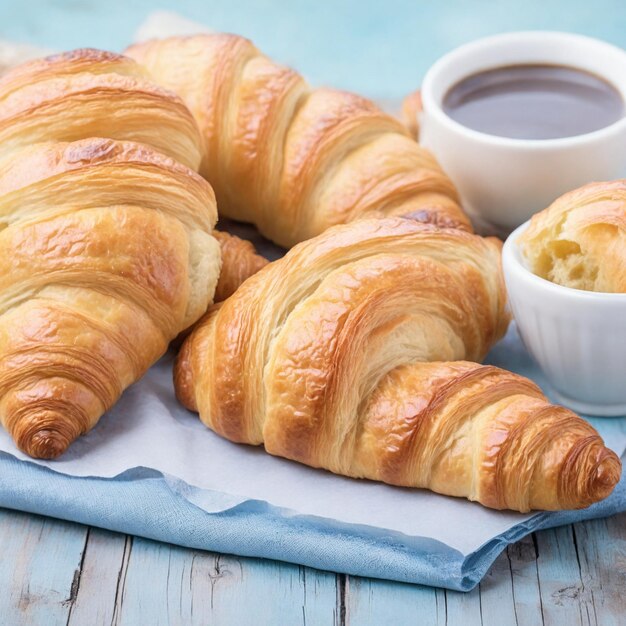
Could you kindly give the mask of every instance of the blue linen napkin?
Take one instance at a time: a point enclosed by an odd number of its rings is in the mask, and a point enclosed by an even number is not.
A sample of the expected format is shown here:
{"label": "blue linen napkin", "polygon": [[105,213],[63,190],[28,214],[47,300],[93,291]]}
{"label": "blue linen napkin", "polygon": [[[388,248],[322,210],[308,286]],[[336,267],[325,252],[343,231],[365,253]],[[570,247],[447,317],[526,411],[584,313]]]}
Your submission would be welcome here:
{"label": "blue linen napkin", "polygon": [[626,478],[622,479],[615,491],[609,498],[583,511],[542,513],[494,538],[472,554],[465,556],[448,546],[432,540],[391,535],[383,539],[370,537],[366,527],[329,525],[315,518],[281,516],[273,507],[258,501],[249,501],[222,512],[208,513],[177,493],[172,484],[176,480],[139,467],[113,479],[68,477],[1,452],[0,457],[0,506],[51,516],[188,547],[245,556],[275,559],[348,574],[443,587],[463,591],[471,590],[482,578],[500,552],[508,545],[537,530],[610,515],[626,510]]}
{"label": "blue linen napkin", "polygon": [[[216,511],[214,505],[224,494],[190,486],[179,479],[147,468],[137,467],[112,478],[77,477],[69,476],[3,452],[0,456],[0,506],[51,516],[188,547],[247,556],[282,560],[343,573],[444,587],[467,592],[479,582],[500,552],[509,544],[536,530],[614,514],[626,510],[626,480],[624,476],[611,497],[585,510],[537,514],[489,540],[477,550],[465,555],[450,546],[430,538],[408,536],[398,532],[375,533],[373,528],[309,515],[299,515],[259,500],[246,500]],[[488,356],[487,362],[508,368],[533,378],[550,394],[550,390],[513,330]],[[622,438],[626,430],[626,418],[598,419],[591,420],[607,440]]]}

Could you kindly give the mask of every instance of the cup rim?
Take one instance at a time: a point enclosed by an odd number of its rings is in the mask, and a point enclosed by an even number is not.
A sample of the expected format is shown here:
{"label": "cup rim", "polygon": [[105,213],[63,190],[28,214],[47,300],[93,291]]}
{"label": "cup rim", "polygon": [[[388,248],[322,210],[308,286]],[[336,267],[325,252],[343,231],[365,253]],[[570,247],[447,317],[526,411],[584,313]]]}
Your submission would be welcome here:
{"label": "cup rim", "polygon": [[530,225],[531,220],[527,220],[509,235],[503,245],[502,256],[503,267],[517,274],[517,276],[536,289],[547,295],[580,302],[603,304],[611,306],[626,307],[626,293],[599,292],[583,290],[565,286],[554,283],[535,274],[524,265],[518,242],[519,238]]}
{"label": "cup rim", "polygon": [[[626,50],[602,40],[578,34],[552,30],[536,31],[515,31],[484,37],[459,46],[438,59],[428,70],[422,82],[421,93],[424,112],[436,118],[438,122],[450,128],[455,132],[494,146],[511,147],[523,150],[545,150],[570,147],[602,140],[613,135],[626,128],[626,89],[615,84],[608,77],[601,75],[602,79],[606,80],[618,90],[624,102],[624,114],[620,119],[605,127],[588,133],[566,137],[547,139],[522,139],[497,136],[468,128],[447,115],[433,94],[433,84],[438,74],[467,55],[487,46],[494,46],[504,42],[527,41],[560,41],[572,45],[581,45],[594,46],[611,54],[622,56],[626,64]],[[576,69],[576,63],[570,66]],[[498,67],[497,64],[490,67]]]}

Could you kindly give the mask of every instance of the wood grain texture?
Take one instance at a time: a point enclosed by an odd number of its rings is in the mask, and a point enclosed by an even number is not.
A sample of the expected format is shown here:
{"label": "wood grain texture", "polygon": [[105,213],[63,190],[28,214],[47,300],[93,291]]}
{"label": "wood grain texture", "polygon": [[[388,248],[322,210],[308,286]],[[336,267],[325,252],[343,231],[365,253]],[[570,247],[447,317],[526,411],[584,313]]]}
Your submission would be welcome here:
{"label": "wood grain texture", "polygon": [[446,624],[446,592],[442,589],[435,589],[423,586],[404,584],[380,580],[350,577],[347,598],[346,623],[366,626],[391,625],[407,623],[407,615],[412,612],[416,617],[415,624]]}
{"label": "wood grain texture", "polygon": [[76,582],[76,593],[68,617],[68,625],[80,626],[84,624],[109,624],[113,623],[119,590],[123,582],[122,574],[126,568],[130,546],[133,541],[129,537],[99,529],[91,528],[89,533],[80,571],[80,576]]}
{"label": "wood grain texture", "polygon": [[136,625],[145,624],[292,625],[378,626],[411,624],[446,626],[528,626],[557,624],[601,626],[622,625],[626,614],[626,514],[545,531],[530,536],[504,550],[476,590],[466,594],[421,586],[339,575],[290,564],[197,551],[51,519],[0,509],[0,624]]}
{"label": "wood grain texture", "polygon": [[508,547],[506,553],[510,566],[515,615],[518,626],[534,626],[541,623],[543,619],[537,565],[537,554],[534,535],[526,537],[515,544]]}
{"label": "wood grain texture", "polygon": [[301,623],[310,625],[336,623],[337,591],[335,575],[285,563],[247,559],[191,550],[138,538],[128,539],[123,556],[117,549],[118,563],[111,563],[108,578],[118,580],[111,620],[99,622],[96,614],[85,614],[85,623],[112,623],[117,625],[154,624],[206,624],[209,617],[211,623],[223,625]]}
{"label": "wood grain texture", "polygon": [[589,595],[583,584],[581,579],[573,528],[569,526],[545,531],[537,534],[538,557],[537,561],[541,599],[544,621],[547,626],[566,624],[575,626],[592,623],[590,619]]}
{"label": "wood grain texture", "polygon": [[576,540],[578,563],[580,567],[581,579],[590,597],[593,610],[590,623],[605,626],[618,626],[626,622],[626,603],[624,596],[626,589],[626,516],[622,515],[605,519],[593,520],[589,522],[574,524],[573,529]]}
{"label": "wood grain texture", "polygon": [[87,527],[33,515],[2,510],[0,516],[0,590],[0,621],[4,624],[45,624],[51,626],[67,623],[70,608],[76,594],[88,529]]}

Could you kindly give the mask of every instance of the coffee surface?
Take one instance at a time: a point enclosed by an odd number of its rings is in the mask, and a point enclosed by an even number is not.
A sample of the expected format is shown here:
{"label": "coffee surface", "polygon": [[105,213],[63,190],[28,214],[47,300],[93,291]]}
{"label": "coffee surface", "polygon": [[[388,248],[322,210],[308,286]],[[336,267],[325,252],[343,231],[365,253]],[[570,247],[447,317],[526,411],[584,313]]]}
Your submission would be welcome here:
{"label": "coffee surface", "polygon": [[444,97],[443,108],[447,115],[465,127],[488,134],[509,138],[538,140],[568,137],[585,134],[609,126],[624,116],[624,101],[618,90],[611,84],[598,76],[572,67],[549,65],[512,65],[489,70],[468,76],[454,85]]}

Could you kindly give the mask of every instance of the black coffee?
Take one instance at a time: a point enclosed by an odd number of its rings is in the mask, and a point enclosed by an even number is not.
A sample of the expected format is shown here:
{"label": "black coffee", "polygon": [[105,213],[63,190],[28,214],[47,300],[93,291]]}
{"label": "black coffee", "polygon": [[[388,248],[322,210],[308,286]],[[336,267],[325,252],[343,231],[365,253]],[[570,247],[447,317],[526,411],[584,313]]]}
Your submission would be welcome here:
{"label": "black coffee", "polygon": [[465,127],[491,135],[522,139],[551,139],[581,135],[607,127],[624,116],[624,102],[621,95],[614,86],[596,75],[570,67],[549,65],[512,65],[489,70],[471,75],[454,85],[444,97],[443,107],[447,115]]}

